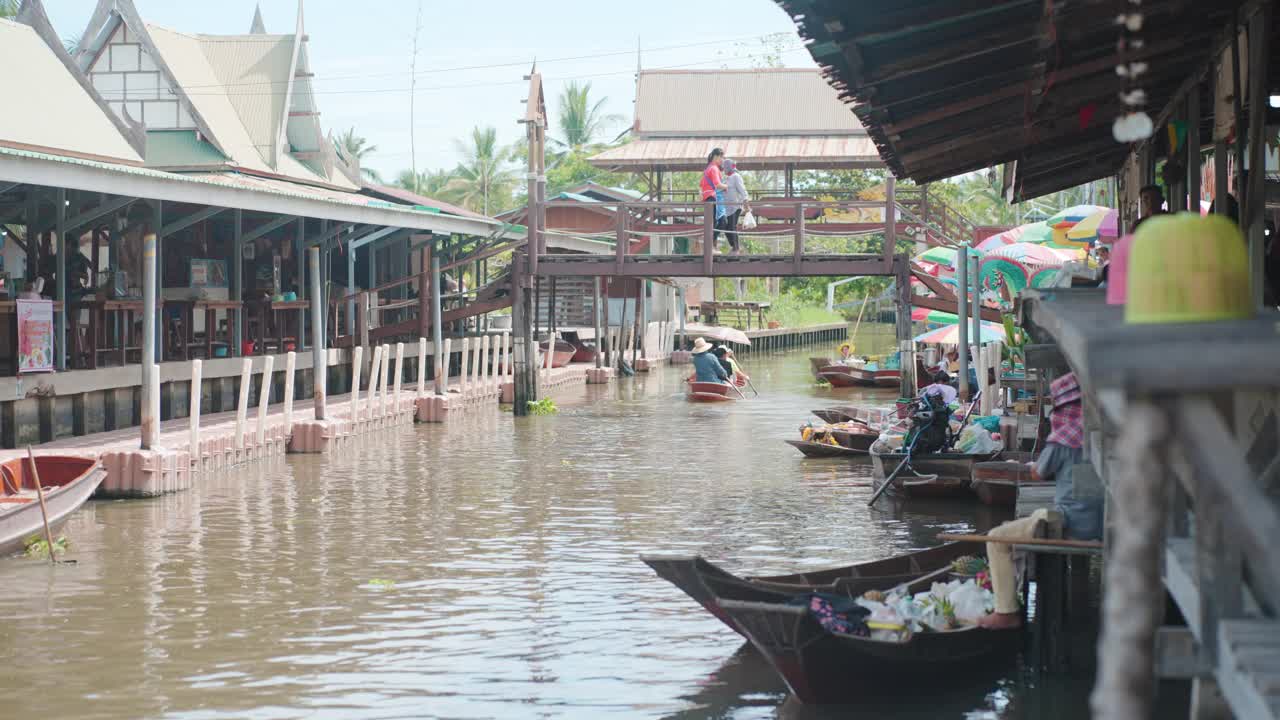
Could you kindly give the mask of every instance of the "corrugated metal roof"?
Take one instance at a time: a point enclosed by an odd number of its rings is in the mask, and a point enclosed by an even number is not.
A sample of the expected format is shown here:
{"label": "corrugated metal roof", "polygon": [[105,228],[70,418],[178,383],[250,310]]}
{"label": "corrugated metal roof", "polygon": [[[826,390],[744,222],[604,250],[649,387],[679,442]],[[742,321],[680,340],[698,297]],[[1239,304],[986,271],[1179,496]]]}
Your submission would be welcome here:
{"label": "corrugated metal roof", "polygon": [[719,136],[692,138],[642,138],[594,156],[588,161],[594,166],[604,168],[639,168],[658,166],[668,170],[700,170],[706,166],[708,153],[715,147],[722,147],[728,156],[736,160],[742,169],[780,168],[785,166],[831,168],[882,167],[883,162],[874,143],[867,136],[838,135],[834,136],[807,136],[747,137]]}
{"label": "corrugated metal roof", "polygon": [[640,137],[659,135],[695,136],[804,135],[860,134],[866,131],[817,69],[789,69],[718,70],[657,70],[639,72],[633,130]]}
{"label": "corrugated metal roof", "polygon": [[30,26],[0,19],[0,67],[5,67],[4,94],[5,112],[0,112],[0,142],[16,145],[114,160],[127,163],[141,163],[142,159],[126,140],[103,110],[89,95]]}
{"label": "corrugated metal roof", "polygon": [[412,206],[434,207],[444,212],[458,216],[485,219],[491,219],[484,215],[456,205],[418,194],[403,188],[372,183],[364,183],[363,187],[369,193],[391,198]]}
{"label": "corrugated metal roof", "polygon": [[[294,35],[255,35],[199,36],[200,47],[219,81],[228,88],[226,93],[259,153],[265,158],[273,157],[285,111],[285,92],[290,80]],[[208,88],[191,88],[190,93],[206,92]]]}

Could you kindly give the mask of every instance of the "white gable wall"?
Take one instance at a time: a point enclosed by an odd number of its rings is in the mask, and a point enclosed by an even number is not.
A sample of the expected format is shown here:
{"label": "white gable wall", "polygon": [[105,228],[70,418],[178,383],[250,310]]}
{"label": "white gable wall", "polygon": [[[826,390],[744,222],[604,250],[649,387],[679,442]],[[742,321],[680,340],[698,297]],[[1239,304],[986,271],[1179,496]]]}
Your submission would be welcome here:
{"label": "white gable wall", "polygon": [[150,129],[197,129],[194,119],[148,53],[122,22],[102,50],[90,65],[88,75],[94,87],[108,103],[112,110],[122,117],[127,109],[129,117]]}

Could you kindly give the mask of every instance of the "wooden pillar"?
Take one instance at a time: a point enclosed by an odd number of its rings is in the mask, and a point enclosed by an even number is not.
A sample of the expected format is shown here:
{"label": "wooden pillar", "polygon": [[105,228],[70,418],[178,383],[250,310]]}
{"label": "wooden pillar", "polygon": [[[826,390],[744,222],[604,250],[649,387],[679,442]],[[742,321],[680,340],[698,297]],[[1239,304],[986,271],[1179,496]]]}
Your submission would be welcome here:
{"label": "wooden pillar", "polygon": [[158,368],[154,362],[156,314],[156,232],[145,232],[142,239],[143,285],[143,331],[141,361],[142,410],[141,415],[141,450],[156,449],[159,439],[159,408],[158,385],[155,380],[158,375]]}
{"label": "wooden pillar", "polygon": [[55,235],[54,248],[56,264],[55,269],[55,298],[62,306],[62,311],[55,313],[55,366],[58,371],[67,370],[68,316],[72,309],[67,300],[67,287],[66,278],[68,262],[67,223],[67,191],[59,187],[55,193]]}
{"label": "wooden pillar", "polygon": [[915,376],[915,365],[913,347],[911,317],[912,308],[911,301],[910,271],[908,261],[905,257],[897,264],[895,278],[897,293],[895,327],[899,353],[900,375],[900,397],[906,398],[915,397],[917,390],[917,380]]}
{"label": "wooden pillar", "polygon": [[[153,214],[154,232],[156,237],[155,250],[156,265],[155,288],[157,299],[155,309],[157,321],[162,320],[163,310],[163,289],[164,279],[163,248],[164,236],[162,231],[163,225],[163,202],[155,199],[153,207]],[[163,322],[155,322],[154,330],[154,362],[158,363],[163,360],[165,350]]]}
{"label": "wooden pillar", "polygon": [[[886,267],[891,264],[896,253],[896,191],[895,178],[890,174],[885,181],[885,223],[883,256]],[[962,240],[967,243],[970,239]]]}
{"label": "wooden pillar", "polygon": [[[449,357],[442,352],[443,344],[442,312],[441,305],[441,276],[439,256],[435,253],[433,245],[431,261],[432,330],[434,370],[434,387],[436,395],[444,395],[447,391],[447,381]],[[513,286],[515,280],[513,275]]]}
{"label": "wooden pillar", "polygon": [[[313,305],[320,299],[319,293],[308,293],[307,270],[309,252],[305,242],[305,218],[299,217],[297,221],[294,242],[294,250],[296,258],[296,277],[297,295],[300,300],[311,300]],[[305,318],[299,318],[297,344],[298,348],[306,347],[308,333]],[[311,329],[313,335],[319,325],[314,322]],[[318,260],[314,266],[318,274]],[[280,291],[285,292],[286,288],[282,287]]]}
{"label": "wooden pillar", "polygon": [[1186,180],[1188,200],[1191,212],[1198,214],[1200,210],[1200,202],[1202,194],[1201,181],[1201,145],[1200,141],[1201,117],[1201,97],[1202,83],[1196,83],[1192,88],[1188,96],[1186,105],[1187,125],[1187,173]]}
{"label": "wooden pillar", "polygon": [[[957,282],[956,291],[958,322],[959,382],[958,386],[960,399],[966,401],[971,400],[973,389],[969,388],[968,371],[969,364],[967,351],[968,345],[968,276],[969,264],[967,260],[956,263],[956,278]],[[897,312],[900,316],[903,312],[903,308],[899,307]]]}
{"label": "wooden pillar", "polygon": [[1270,2],[1264,2],[1248,23],[1249,75],[1249,171],[1247,186],[1240,193],[1247,198],[1247,203],[1242,203],[1242,227],[1247,231],[1252,296],[1256,307],[1261,308],[1264,301],[1265,273],[1265,222],[1266,218],[1265,197],[1266,188],[1265,175],[1265,127],[1269,105],[1268,69],[1272,6]]}
{"label": "wooden pillar", "polygon": [[427,336],[431,322],[432,305],[427,286],[429,279],[433,277],[432,272],[432,246],[429,241],[421,246],[420,253],[418,288],[418,305],[419,337],[423,339]]}
{"label": "wooden pillar", "polygon": [[537,400],[538,392],[536,356],[536,349],[533,338],[532,311],[528,277],[520,272],[518,257],[512,271],[512,311],[513,325],[512,334],[514,346],[514,372],[513,413],[517,416],[525,416],[529,413],[528,404]]}
{"label": "wooden pillar", "polygon": [[594,356],[594,366],[599,369],[602,365],[602,358],[601,356],[603,348],[602,341],[603,334],[602,329],[602,316],[601,278],[597,276],[593,280],[594,287],[593,304],[594,344],[595,349]]}

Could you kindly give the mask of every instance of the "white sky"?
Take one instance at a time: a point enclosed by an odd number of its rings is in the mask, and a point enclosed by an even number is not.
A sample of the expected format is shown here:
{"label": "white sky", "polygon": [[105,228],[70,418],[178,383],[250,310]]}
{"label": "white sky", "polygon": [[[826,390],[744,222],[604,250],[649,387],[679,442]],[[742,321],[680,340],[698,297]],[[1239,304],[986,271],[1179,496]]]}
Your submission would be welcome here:
{"label": "white sky", "polygon": [[[637,43],[641,44],[643,67],[751,67],[751,56],[764,54],[760,37],[782,32],[790,38],[782,61],[789,66],[813,67],[787,15],[771,0],[649,0],[643,3],[575,0],[501,0],[471,3],[422,0],[415,121],[419,170],[454,166],[459,158],[453,143],[476,125],[497,127],[501,143],[514,142],[523,131],[517,122],[528,85],[521,80],[535,56],[540,62],[554,123],[555,101],[567,80],[591,81],[593,98],[607,97],[606,111],[626,118],[610,131],[610,139],[631,123]],[[323,127],[336,133],[351,126],[379,148],[365,163],[390,178],[410,165],[409,73],[417,0],[309,0],[304,9]],[[255,0],[134,0],[146,21],[189,33],[247,33]],[[45,0],[53,21],[62,36],[79,38],[95,4],[95,0]],[[292,33],[298,4],[293,0],[261,0],[262,10],[268,33]],[[511,63],[515,65],[464,70],[458,68]]]}

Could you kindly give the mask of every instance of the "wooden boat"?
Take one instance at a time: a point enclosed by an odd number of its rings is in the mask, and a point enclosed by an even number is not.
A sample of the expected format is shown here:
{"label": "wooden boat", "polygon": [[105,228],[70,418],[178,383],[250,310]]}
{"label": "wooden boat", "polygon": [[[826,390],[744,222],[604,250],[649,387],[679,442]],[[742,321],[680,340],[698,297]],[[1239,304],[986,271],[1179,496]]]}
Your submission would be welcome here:
{"label": "wooden boat", "polygon": [[[917,453],[911,457],[911,467],[920,477],[914,477],[905,470],[895,482],[895,486],[887,492],[910,498],[973,498],[973,491],[971,485],[972,470],[975,463],[993,460],[1001,454],[997,452],[984,454],[948,453]],[[894,471],[906,456],[902,453],[881,453],[871,452],[873,467],[873,485],[877,490],[888,475]]]}
{"label": "wooden boat", "polygon": [[821,458],[831,458],[842,457],[863,458],[867,457],[867,451],[853,449],[839,444],[835,445],[827,443],[799,440],[784,440],[789,444],[801,451],[806,457]]}
{"label": "wooden boat", "polygon": [[699,556],[642,555],[641,560],[652,568],[658,576],[673,584],[736,632],[742,632],[720,609],[720,602],[726,600],[754,602],[785,602],[796,595],[812,592],[834,593],[852,597],[859,596],[867,590],[891,587],[948,566],[953,560],[966,555],[983,556],[986,548],[981,544],[956,542],[878,560],[787,575],[748,577],[737,576]]}
{"label": "wooden boat", "polygon": [[901,380],[901,371],[894,369],[885,369],[883,370],[868,371],[873,375],[873,383],[875,387],[888,388],[894,388],[899,387]]}
{"label": "wooden boat", "polygon": [[[577,352],[577,347],[564,340],[556,339],[551,364],[553,368],[564,367],[572,361]],[[539,347],[543,353],[547,352],[550,345],[548,342],[542,342]]]}
{"label": "wooden boat", "polygon": [[816,622],[808,608],[785,603],[722,599],[719,609],[775,667],[797,699],[808,704],[839,704],[855,702],[868,695],[905,691],[920,693],[923,688],[949,684],[959,686],[972,681],[976,674],[988,673],[992,665],[1013,658],[1020,644],[1020,629],[989,630],[973,626],[951,631],[914,633],[906,642],[879,640],[829,631]]}
{"label": "wooden boat", "polygon": [[[15,458],[0,464],[0,556],[22,551],[28,538],[35,536],[43,537],[43,519],[30,462],[27,458]],[[106,472],[96,459],[66,456],[36,456],[36,466],[44,492],[50,528],[55,530],[90,497],[105,478]]]}
{"label": "wooden boat", "polygon": [[[1031,486],[1052,486],[1054,483],[1038,482],[1034,480],[1030,468],[1022,461],[1014,459],[1004,459],[997,461],[975,463],[972,472],[971,484],[974,491],[982,502],[988,505],[1013,508],[1016,504],[1019,488]],[[1002,454],[1002,458],[1006,458],[1007,454]]]}
{"label": "wooden boat", "polygon": [[575,350],[570,362],[594,362],[595,356],[595,347],[594,343],[589,343],[579,337],[577,332],[569,331],[565,331],[562,333],[564,341],[572,345]]}
{"label": "wooden boat", "polygon": [[721,383],[697,382],[687,382],[686,399],[691,402],[718,402],[733,401],[737,399],[737,394],[729,385]]}
{"label": "wooden boat", "polygon": [[845,422],[860,422],[854,414],[857,409],[850,407],[836,407],[830,408],[812,410],[811,413],[829,424],[837,424]]}

